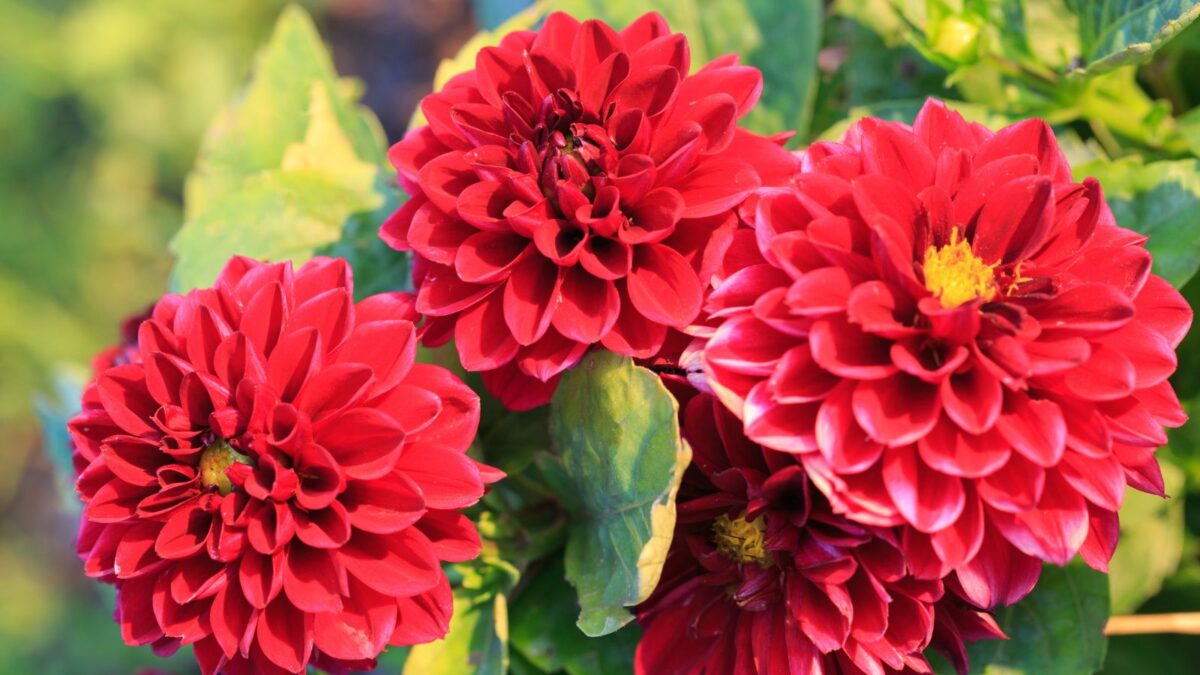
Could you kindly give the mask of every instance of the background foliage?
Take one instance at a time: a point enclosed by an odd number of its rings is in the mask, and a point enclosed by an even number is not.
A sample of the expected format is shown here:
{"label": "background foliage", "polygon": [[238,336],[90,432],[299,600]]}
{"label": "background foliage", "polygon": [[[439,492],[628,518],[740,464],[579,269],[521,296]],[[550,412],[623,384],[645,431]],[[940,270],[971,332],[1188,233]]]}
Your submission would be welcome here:
{"label": "background foliage", "polygon": [[[551,8],[621,24],[653,8],[691,39],[694,64],[731,51],[764,71],[768,89],[748,124],[759,131],[796,130],[792,146],[838,136],[849,121],[865,114],[910,121],[926,96],[944,97],[971,119],[994,125],[1033,115],[1051,120],[1079,176],[1098,176],[1121,223],[1149,235],[1157,271],[1200,301],[1200,227],[1200,24],[1200,2],[1164,0],[548,0],[476,0],[472,12],[459,2],[347,0],[305,3],[334,47],[332,60],[306,13],[275,2],[215,3],[192,0],[0,0],[0,129],[7,142],[0,169],[0,423],[5,471],[0,471],[0,574],[8,584],[0,613],[0,672],[127,672],[141,664],[189,673],[186,657],[162,665],[146,651],[121,648],[105,593],[82,578],[70,550],[71,504],[37,444],[31,401],[36,391],[49,459],[66,466],[61,424],[89,354],[115,338],[117,321],[159,295],[168,285],[167,242],[177,257],[169,283],[179,290],[208,283],[228,253],[301,258],[324,252],[352,259],[360,294],[405,286],[404,259],[380,246],[374,230],[399,201],[383,156],[413,109],[404,82],[428,90],[437,59],[451,56],[476,29],[529,27]],[[379,672],[550,674],[628,673],[636,626],[621,628],[655,576],[673,513],[673,489],[689,455],[672,433],[674,403],[652,376],[622,359],[597,354],[568,376],[551,408],[513,417],[488,402],[476,452],[511,474],[473,514],[487,543],[481,560],[454,567],[456,619],[448,641],[388,655]],[[1189,672],[1200,637],[1164,635],[1102,639],[1107,613],[1200,611],[1200,424],[1174,432],[1162,456],[1171,500],[1131,493],[1122,514],[1123,539],[1108,579],[1083,567],[1049,568],[1033,596],[997,615],[1014,640],[972,649],[977,673]],[[1200,334],[1183,344],[1176,388],[1191,413],[1200,410]],[[474,51],[497,36],[485,32],[439,69],[438,81],[472,65]],[[391,44],[413,44],[426,61],[386,51]],[[636,407],[606,406],[615,391]],[[424,357],[453,366],[453,356],[432,352]]]}

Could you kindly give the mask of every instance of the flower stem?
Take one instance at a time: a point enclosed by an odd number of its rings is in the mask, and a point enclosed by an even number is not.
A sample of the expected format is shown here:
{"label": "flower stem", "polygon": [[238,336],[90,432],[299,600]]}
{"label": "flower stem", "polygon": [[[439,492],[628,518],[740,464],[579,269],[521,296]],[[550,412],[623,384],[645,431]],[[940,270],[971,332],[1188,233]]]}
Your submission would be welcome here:
{"label": "flower stem", "polygon": [[1110,636],[1117,635],[1132,635],[1166,633],[1172,633],[1200,635],[1200,611],[1189,613],[1177,613],[1115,616],[1110,618],[1105,628],[1105,634]]}

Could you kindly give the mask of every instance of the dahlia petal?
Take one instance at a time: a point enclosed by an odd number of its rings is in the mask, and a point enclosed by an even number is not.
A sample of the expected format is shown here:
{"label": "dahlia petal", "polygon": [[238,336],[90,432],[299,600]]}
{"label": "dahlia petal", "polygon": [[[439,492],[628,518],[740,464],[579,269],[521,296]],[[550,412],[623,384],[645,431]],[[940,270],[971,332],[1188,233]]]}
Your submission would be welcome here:
{"label": "dahlia petal", "polygon": [[1067,372],[1064,377],[1064,383],[1067,389],[1082,399],[1094,401],[1114,400],[1126,397],[1135,390],[1137,371],[1134,365],[1126,355],[1117,349],[1103,345],[1093,349],[1089,358],[1081,365]]}
{"label": "dahlia petal", "polygon": [[383,649],[397,624],[397,600],[378,593],[357,581],[351,580],[343,611],[339,613],[323,613],[315,615],[313,622],[314,646],[323,653],[335,658],[347,660],[373,658]]}
{"label": "dahlia petal", "polygon": [[196,506],[176,509],[163,525],[158,534],[154,547],[157,554],[164,559],[186,558],[200,551],[205,545],[212,521],[212,514]]}
{"label": "dahlia petal", "polygon": [[452,562],[464,562],[473,558],[479,554],[481,543],[475,528],[469,518],[462,514],[452,511],[440,511],[434,510],[427,513],[416,525],[430,541],[435,555],[441,560]]}
{"label": "dahlia petal", "polygon": [[332,454],[348,477],[364,480],[372,480],[387,474],[395,464],[405,435],[402,427],[392,418],[377,410],[366,408],[356,408],[326,419],[314,428],[315,441]]}
{"label": "dahlia petal", "polygon": [[97,380],[97,390],[104,409],[116,424],[128,433],[135,436],[153,436],[156,432],[146,421],[152,417],[158,406],[147,388],[143,374],[144,366],[129,364],[109,369],[101,374]]}
{"label": "dahlia petal", "polygon": [[1119,290],[1104,284],[1081,284],[1064,291],[1052,300],[1034,309],[1032,313],[1043,326],[1083,332],[1108,332],[1124,326],[1134,315],[1134,307]]}
{"label": "dahlia petal", "polygon": [[822,402],[816,418],[815,435],[817,444],[823,456],[838,473],[858,473],[873,466],[884,451],[884,446],[870,437],[855,420],[851,399],[853,388],[847,385],[839,388]]}
{"label": "dahlia petal", "polygon": [[833,317],[816,321],[812,326],[809,337],[814,360],[825,370],[845,378],[866,380],[881,379],[891,376],[896,372],[895,366],[891,363],[888,344],[879,338],[865,333],[842,317]]}
{"label": "dahlia petal", "polygon": [[453,609],[453,595],[448,581],[444,576],[439,585],[429,592],[409,598],[402,598],[397,601],[398,620],[387,644],[396,645],[408,645],[421,644],[445,637],[449,630],[449,624]]}
{"label": "dahlia petal", "polygon": [[155,542],[162,526],[158,523],[142,521],[122,533],[116,547],[112,565],[112,573],[119,578],[131,578],[155,571],[161,559],[155,553]]}
{"label": "dahlia petal", "polygon": [[348,407],[355,406],[365,398],[374,384],[374,378],[371,368],[366,365],[357,363],[342,363],[325,367],[303,383],[296,396],[295,407],[316,421],[325,415],[335,413]]}
{"label": "dahlia petal", "polygon": [[978,554],[969,562],[956,570],[957,577],[967,599],[977,606],[988,608],[1000,605],[1012,605],[1029,593],[1037,582],[1042,566],[1041,561],[1016,549],[993,528],[989,525],[984,535],[984,542]]}
{"label": "dahlia petal", "polygon": [[414,212],[407,234],[406,244],[429,261],[444,265],[453,265],[457,248],[478,231],[453,215],[454,211],[442,211],[432,203],[426,203]]}
{"label": "dahlia petal", "polygon": [[[776,366],[788,351],[791,340],[786,336],[776,331],[769,325],[750,315],[742,315],[723,323],[710,339],[705,349],[705,359],[715,365],[741,373],[765,376],[776,372]],[[821,371],[817,366],[809,366],[812,370]],[[809,400],[817,400],[819,396]]]}
{"label": "dahlia petal", "polygon": [[304,669],[308,661],[313,645],[313,614],[296,610],[281,597],[267,607],[259,619],[256,632],[258,645],[271,662],[290,672],[297,672]]}
{"label": "dahlia petal", "polygon": [[481,378],[485,387],[492,396],[499,400],[506,409],[518,412],[530,410],[549,403],[559,381],[558,376],[545,382],[522,371],[515,362],[510,362],[499,368],[482,372]]}
{"label": "dahlia petal", "polygon": [[213,635],[226,658],[233,658],[238,652],[248,633],[252,636],[255,628],[253,610],[242,594],[238,583],[226,583],[216,594],[210,610],[209,621]]}
{"label": "dahlia petal", "polygon": [[1030,460],[1044,467],[1051,467],[1057,464],[1063,455],[1066,437],[1066,424],[1060,407],[1052,401],[1032,399],[1023,394],[1011,392],[1006,395],[1002,412],[996,423],[996,429],[1012,444],[1014,449]]}
{"label": "dahlia petal", "polygon": [[547,382],[556,377],[565,370],[574,367],[582,358],[590,345],[564,337],[555,330],[549,330],[537,343],[521,349],[515,362],[520,371],[543,382]]}
{"label": "dahlia petal", "polygon": [[1173,348],[1168,340],[1141,321],[1140,315],[1138,323],[1131,323],[1107,338],[1106,342],[1109,347],[1117,350],[1130,361],[1134,372],[1134,389],[1145,389],[1156,385],[1164,381],[1174,373],[1179,363]]}
{"label": "dahlia petal", "polygon": [[378,534],[389,534],[413,525],[425,514],[425,500],[419,487],[403,473],[393,473],[386,481],[351,481],[340,498],[348,513],[351,525],[357,529]]}
{"label": "dahlia petal", "polygon": [[963,430],[972,434],[982,434],[991,429],[1000,416],[1003,402],[1003,394],[999,380],[981,368],[973,368],[963,373],[957,373],[943,381],[940,387],[940,398],[946,414]]}
{"label": "dahlia petal", "polygon": [[220,590],[226,586],[231,576],[226,566],[221,563],[202,557],[196,557],[178,562],[172,569],[169,584],[172,601],[180,605],[215,596]]}
{"label": "dahlia petal", "polygon": [[1008,461],[1000,468],[983,477],[976,485],[980,496],[993,508],[1014,513],[1033,508],[1041,498],[1045,485],[1046,471],[1039,465],[1027,459],[1019,453],[1012,453]]}
{"label": "dahlia petal", "polygon": [[426,505],[434,509],[458,509],[475,503],[483,494],[483,484],[473,461],[460,451],[433,443],[423,442],[407,444],[396,466],[396,470],[404,474],[419,486]]}
{"label": "dahlia petal", "polygon": [[[685,76],[690,72],[690,47],[684,34],[673,34],[664,26],[661,32],[656,34],[657,27],[653,30],[640,30],[632,24],[621,33],[626,50],[631,52],[631,70],[639,70],[655,65],[664,64],[672,67]],[[649,14],[645,17],[657,16],[659,21],[662,21],[661,16]]]}
{"label": "dahlia petal", "polygon": [[684,202],[683,218],[699,218],[713,216],[734,207],[761,185],[758,175],[749,164],[739,159],[722,158],[703,161],[675,185]]}
{"label": "dahlia petal", "polygon": [[934,176],[935,160],[928,147],[917,138],[912,131],[900,124],[867,118],[859,123],[865,168],[872,174],[893,177],[905,185],[907,189],[916,192],[931,184]]}
{"label": "dahlia petal", "polygon": [[1076,253],[1071,264],[1067,269],[1081,281],[1102,283],[1115,287],[1132,300],[1137,296],[1151,273],[1152,259],[1150,253],[1143,248],[1123,244],[1111,246],[1092,246]]}
{"label": "dahlia petal", "polygon": [[156,443],[134,436],[114,435],[107,437],[101,447],[101,455],[104,459],[104,465],[121,480],[136,486],[150,486],[157,484],[156,470],[171,459],[163,453]]}
{"label": "dahlia petal", "polygon": [[338,548],[348,540],[351,534],[351,526],[348,514],[340,502],[333,501],[324,508],[315,510],[295,510],[294,517],[296,524],[296,535],[299,540],[310,546],[327,549]]}
{"label": "dahlia petal", "polygon": [[388,535],[380,535],[356,532],[341,550],[341,559],[347,571],[364,585],[386,595],[396,597],[410,597],[428,590],[436,585],[441,574],[441,569],[426,537],[412,528]]}
{"label": "dahlia petal", "polygon": [[637,358],[648,358],[654,356],[661,348],[666,336],[667,327],[663,324],[647,320],[634,308],[624,284],[618,284],[617,288],[620,299],[620,313],[611,330],[601,338],[601,344],[606,348],[620,354]]}
{"label": "dahlia petal", "polygon": [[1023,552],[1058,565],[1065,565],[1079,550],[1087,537],[1088,527],[1088,513],[1086,501],[1055,471],[1049,471],[1046,487],[1036,508],[1016,513],[997,511],[991,512],[991,519],[1011,543]]}
{"label": "dahlia petal", "polygon": [[945,148],[974,150],[979,144],[971,127],[963,118],[961,114],[947,107],[945,103],[935,99],[928,99],[923,105],[913,124],[913,132],[929,149],[936,158]]}
{"label": "dahlia petal", "polygon": [[938,421],[940,410],[937,387],[930,385],[910,376],[898,374],[890,378],[859,382],[855,387],[852,400],[855,419],[871,438],[878,442],[893,447],[911,444],[928,434]]}
{"label": "dahlia petal", "polygon": [[1060,474],[1070,486],[1081,494],[1092,504],[1102,509],[1115,512],[1120,509],[1125,493],[1126,481],[1125,474],[1120,462],[1115,457],[1097,458],[1085,457],[1073,452],[1065,453],[1063,460],[1057,467]]}
{"label": "dahlia petal", "polygon": [[777,403],[771,400],[763,382],[751,389],[742,409],[746,435],[756,442],[772,449],[795,454],[819,449],[815,434],[816,418],[820,406],[815,404],[790,405]]}
{"label": "dahlia petal", "polygon": [[127,645],[136,646],[148,644],[162,637],[163,633],[159,626],[153,610],[152,595],[157,579],[151,576],[130,580],[122,584],[117,593],[116,618],[120,625],[122,638]]}
{"label": "dahlia petal", "polygon": [[972,242],[973,253],[986,263],[1009,262],[1025,259],[1041,246],[1053,221],[1053,189],[1050,179],[1043,176],[1027,176],[1003,184],[989,196],[976,221]]}
{"label": "dahlia petal", "polygon": [[540,339],[548,330],[552,317],[558,306],[563,275],[558,267],[539,257],[530,257],[515,267],[504,288],[503,303],[503,317],[513,337],[520,345],[530,345]]}
{"label": "dahlia petal", "polygon": [[1119,537],[1120,530],[1118,517],[1116,512],[1106,510],[1089,504],[1089,527],[1088,536],[1080,550],[1080,554],[1084,561],[1092,568],[1105,573],[1109,573],[1109,563],[1115,550]]}
{"label": "dahlia petal", "polygon": [[519,350],[520,344],[513,336],[506,321],[507,292],[495,294],[459,315],[454,333],[460,360],[466,370],[491,370],[511,360]]}
{"label": "dahlia petal", "polygon": [[953,221],[957,223],[969,223],[975,220],[980,211],[999,187],[1015,180],[1035,174],[1037,170],[1037,159],[1031,154],[1016,154],[996,159],[982,165],[971,166],[971,175],[965,178],[954,197]]}
{"label": "dahlia petal", "polygon": [[848,637],[850,629],[850,622],[845,608],[834,601],[834,595],[846,592],[837,586],[828,585],[821,587],[814,585],[799,577],[789,578],[787,589],[788,603],[803,632],[820,651],[827,652],[840,648]]}
{"label": "dahlia petal", "polygon": [[626,226],[618,232],[621,240],[634,245],[661,241],[671,235],[682,216],[684,207],[683,197],[675,189],[659,187],[650,191],[629,208],[629,218]]}
{"label": "dahlia petal", "polygon": [[1191,324],[1192,314],[1190,307],[1178,291],[1161,277],[1151,276],[1147,280],[1142,290],[1134,301],[1138,321],[1151,328],[1167,339],[1173,350],[1178,347]]}
{"label": "dahlia petal", "polygon": [[290,402],[294,400],[304,382],[313,374],[317,372],[324,355],[320,336],[317,330],[312,328],[305,328],[283,336],[267,360],[267,381],[282,402]]}
{"label": "dahlia petal", "polygon": [[526,239],[507,232],[480,232],[470,236],[459,245],[456,251],[454,262],[459,278],[466,282],[483,284],[501,281],[510,275],[514,267],[520,263],[532,249]]}
{"label": "dahlia petal", "polygon": [[937,556],[951,569],[959,568],[978,554],[983,541],[985,520],[983,503],[968,486],[966,503],[962,515],[947,527],[930,535],[930,543]]}
{"label": "dahlia petal", "polygon": [[382,320],[358,324],[337,351],[334,359],[340,363],[360,363],[366,365],[377,378],[373,390],[377,392],[388,391],[408,374],[416,355],[416,334],[410,321]]}
{"label": "dahlia petal", "polygon": [[775,399],[782,403],[806,403],[825,399],[839,382],[838,378],[822,369],[816,364],[808,347],[802,345],[790,349],[784,353],[771,373],[770,380]]}
{"label": "dahlia petal", "polygon": [[652,118],[666,110],[675,100],[681,78],[680,72],[670,66],[663,65],[650,67],[630,74],[612,93],[609,100],[620,109],[638,109],[644,111],[647,116]]}
{"label": "dahlia petal", "polygon": [[[273,283],[258,290],[247,304],[237,331],[244,335],[249,343],[255,347],[254,352],[265,357],[273,352],[290,311],[282,284]],[[223,333],[227,335],[228,328],[222,328],[224,322],[206,310],[201,310],[198,318],[201,326],[201,334],[212,334],[205,341],[215,338]],[[202,353],[209,353],[204,346],[192,347],[193,340],[189,340],[189,356],[194,363]]]}
{"label": "dahlia petal", "polygon": [[919,530],[928,533],[939,531],[953,523],[962,514],[965,503],[965,495],[961,479],[943,474],[926,466],[919,457],[914,446],[900,448],[889,448],[884,455],[882,473],[885,486],[897,508],[909,523]]}
{"label": "dahlia petal", "polygon": [[1057,182],[1065,182],[1070,180],[1069,166],[1055,139],[1054,133],[1047,123],[1039,119],[1029,119],[1003,128],[988,140],[982,143],[975,157],[975,163],[981,166],[998,159],[1013,155],[1033,155],[1038,161],[1037,171],[1039,175],[1048,177]]}
{"label": "dahlia petal", "polygon": [[293,330],[302,327],[310,327],[316,329],[324,346],[331,351],[341,344],[353,326],[353,298],[349,289],[335,288],[315,296],[296,307],[292,312],[288,327]]}
{"label": "dahlia petal", "polygon": [[248,551],[241,559],[238,571],[240,589],[249,605],[256,609],[264,609],[278,594],[282,588],[283,579],[282,570],[284,554],[264,555]]}
{"label": "dahlia petal", "polygon": [[918,441],[917,446],[921,459],[930,467],[944,474],[966,478],[979,478],[991,474],[1006,464],[1011,454],[1010,446],[998,432],[990,431],[980,435],[971,434],[963,431],[954,424],[944,418],[927,435]]}
{"label": "dahlia petal", "polygon": [[336,580],[340,577],[333,557],[335,553],[298,544],[293,544],[289,547],[283,568],[283,589],[287,598],[296,609],[308,613],[337,612],[342,611],[343,605]]}
{"label": "dahlia petal", "polygon": [[562,299],[552,318],[552,326],[563,336],[585,344],[591,344],[600,340],[614,325],[620,313],[620,298],[614,285],[610,282],[599,279],[580,269],[574,268],[565,273],[561,289]]}

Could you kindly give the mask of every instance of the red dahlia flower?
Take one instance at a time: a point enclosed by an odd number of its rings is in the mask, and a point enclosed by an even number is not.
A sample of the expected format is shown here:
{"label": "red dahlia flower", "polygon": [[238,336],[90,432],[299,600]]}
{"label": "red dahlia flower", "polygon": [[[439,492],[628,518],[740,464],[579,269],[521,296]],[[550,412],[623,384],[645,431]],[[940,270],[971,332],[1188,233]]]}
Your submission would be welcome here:
{"label": "red dahlia flower", "polygon": [[795,454],[838,511],[866,524],[911,526],[905,537],[906,557],[931,577],[956,569],[964,590],[980,605],[1014,601],[1031,589],[1043,560],[1063,565],[1079,551],[1094,568],[1105,569],[1117,540],[1117,513],[1127,484],[1158,495],[1164,490],[1154,451],[1167,440],[1163,430],[1186,420],[1167,378],[1177,366],[1174,351],[1191,322],[1191,311],[1178,292],[1150,271],[1151,259],[1139,235],[1116,225],[1094,178],[1076,183],[1048,125],[1034,119],[992,133],[931,100],[911,127],[869,118],[854,126],[842,143],[817,143],[807,151],[794,189],[763,196],[755,222],[762,260],[735,273],[715,291],[707,309],[722,322],[704,350],[705,369],[715,391],[743,420],[749,436],[766,446]]}
{"label": "red dahlia flower", "polygon": [[764,449],[744,436],[740,422],[712,396],[682,393],[682,428],[695,456],[679,490],[676,533],[657,590],[637,611],[645,632],[637,648],[635,670],[638,675],[756,675],[817,675],[828,673],[932,672],[922,653],[930,644],[947,653],[961,672],[967,671],[963,640],[1004,636],[989,615],[973,608],[947,590],[940,579],[917,580],[908,569],[896,530],[856,524],[834,513],[825,497],[811,487],[803,469],[785,454]]}
{"label": "red dahlia flower", "polygon": [[476,69],[457,77],[421,103],[428,125],[414,129],[389,154],[411,199],[381,229],[381,237],[395,248],[415,251],[414,281],[418,289],[417,308],[430,321],[425,343],[439,344],[453,337],[464,368],[488,372],[483,381],[510,407],[523,408],[546,402],[559,373],[577,362],[592,344],[641,359],[658,353],[669,327],[685,327],[698,315],[705,287],[736,223],[735,206],[762,184],[791,174],[795,160],[778,143],[737,129],[736,122],[758,101],[761,73],[726,56],[690,75],[689,44],[656,14],[647,14],[619,33],[600,21],[579,22],[564,13],[551,14],[539,32],[516,32],[477,54]]}
{"label": "red dahlia flower", "polygon": [[414,363],[415,340],[410,299],[400,294],[378,295],[354,304],[350,269],[340,260],[316,259],[294,272],[289,263],[269,265],[235,257],[211,288],[163,297],[136,330],[136,340],[113,366],[100,371],[84,392],[83,411],[69,423],[81,472],[76,486],[85,504],[77,547],[88,575],[117,586],[117,616],[125,642],[168,651],[191,643],[204,673],[298,673],[311,664],[328,669],[369,668],[384,647],[426,642],[445,635],[452,607],[450,588],[440,562],[472,559],[481,546],[473,526],[458,510],[476,502],[495,472],[465,456],[480,417],[478,398],[445,369]]}

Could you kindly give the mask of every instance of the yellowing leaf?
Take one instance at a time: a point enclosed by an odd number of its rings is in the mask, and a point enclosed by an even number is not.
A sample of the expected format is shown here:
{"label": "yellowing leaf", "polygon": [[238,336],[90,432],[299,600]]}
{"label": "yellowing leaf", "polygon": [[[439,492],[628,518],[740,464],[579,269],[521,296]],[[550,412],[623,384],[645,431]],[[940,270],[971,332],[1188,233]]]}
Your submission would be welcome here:
{"label": "yellowing leaf", "polygon": [[576,587],[581,611],[577,626],[591,637],[613,633],[634,618],[627,609],[646,599],[657,585],[675,525],[675,496],[692,453],[679,435],[677,403],[656,375],[611,352],[595,352],[565,375],[551,403],[551,435],[560,453],[558,462],[546,464],[572,516],[565,557],[567,579]]}

